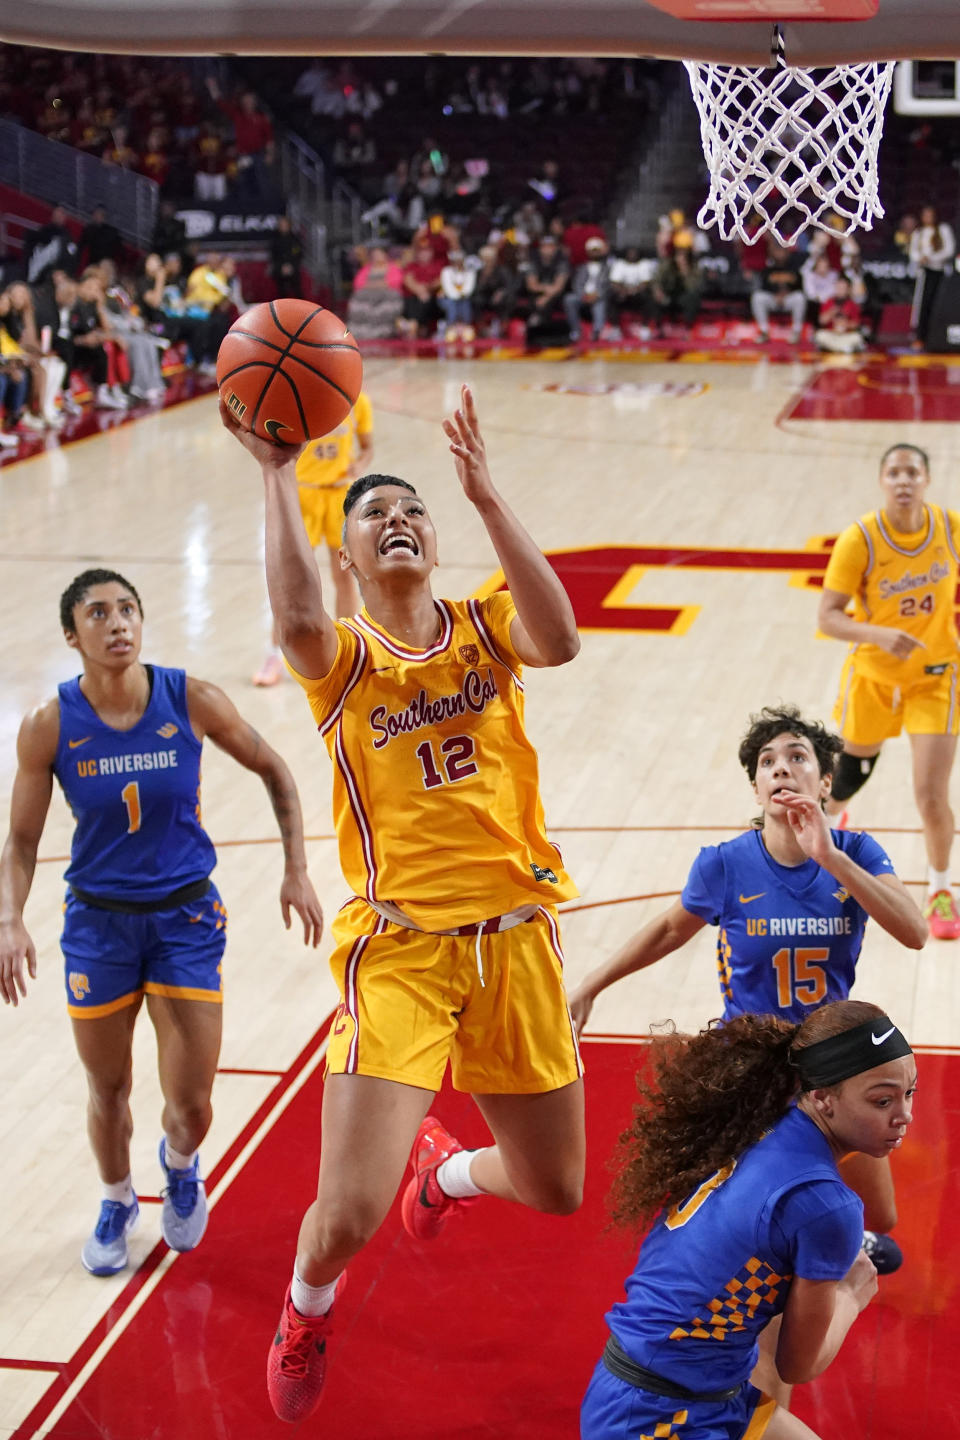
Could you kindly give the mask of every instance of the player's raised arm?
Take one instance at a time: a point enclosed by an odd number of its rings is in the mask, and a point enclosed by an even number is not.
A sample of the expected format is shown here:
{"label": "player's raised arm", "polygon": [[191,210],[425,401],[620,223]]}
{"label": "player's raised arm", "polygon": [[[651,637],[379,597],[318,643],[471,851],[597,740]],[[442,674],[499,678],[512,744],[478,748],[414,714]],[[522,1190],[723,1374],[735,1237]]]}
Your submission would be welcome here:
{"label": "player's raised arm", "polygon": [[320,575],[304,526],[297,491],[296,463],[302,447],[274,444],[240,428],[221,399],[220,412],[223,425],[260,464],[265,490],[265,561],[268,591],[280,646],[294,668],[311,679],[327,675],[335,660],[338,642],[333,620],[324,607]]}
{"label": "player's raised arm", "polygon": [[495,549],[518,614],[511,629],[511,642],[523,662],[532,666],[549,667],[566,663],[578,653],[580,646],[572,604],[548,561],[492,484],[473,396],[467,385],[461,387],[461,406],[443,424],[464,492],[480,514]]}
{"label": "player's raised arm", "polygon": [[23,923],[23,909],[29,894],[35,869],[38,848],[50,802],[53,781],[52,766],[56,752],[60,714],[54,700],[32,712],[22,721],[17,744],[18,767],[12,791],[10,829],[0,857],[0,992],[5,1003],[18,1005],[18,995],[26,996],[25,967],[31,978],[36,978],[37,968],[35,947]]}
{"label": "player's raised arm", "polygon": [[927,922],[901,880],[893,873],[872,874],[833,842],[828,818],[817,800],[800,794],[783,794],[780,802],[800,849],[836,879],[876,922],[900,943],[914,949],[923,948],[928,937]]}
{"label": "player's raised arm", "polygon": [[207,736],[220,748],[263,780],[279,827],[284,853],[284,874],[279,895],[285,926],[290,929],[290,907],[298,912],[304,928],[304,943],[316,946],[321,938],[323,923],[321,907],[307,872],[301,807],[293,776],[283,760],[242,717],[225,693],[211,683],[187,677],[187,697],[191,724],[199,737]]}
{"label": "player's raised arm", "polygon": [[570,995],[569,1006],[579,1036],[582,1032],[597,997],[601,992],[618,981],[652,964],[681,947],[707,923],[699,916],[689,913],[678,899],[668,910],[657,916],[632,937],[606,962],[589,973]]}

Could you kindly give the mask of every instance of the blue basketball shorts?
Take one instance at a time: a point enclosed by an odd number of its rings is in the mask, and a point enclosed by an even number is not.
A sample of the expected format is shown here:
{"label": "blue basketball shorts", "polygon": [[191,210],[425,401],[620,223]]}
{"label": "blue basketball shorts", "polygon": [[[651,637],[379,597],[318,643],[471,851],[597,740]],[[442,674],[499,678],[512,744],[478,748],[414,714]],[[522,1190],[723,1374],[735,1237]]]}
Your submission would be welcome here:
{"label": "blue basketball shorts", "polygon": [[597,1365],[581,1406],[581,1440],[636,1440],[640,1437],[665,1437],[669,1440],[759,1440],[773,1417],[776,1403],[750,1383],[743,1384],[734,1396],[722,1401],[682,1400],[660,1396],[638,1388],[611,1374],[601,1361]]}
{"label": "blue basketball shorts", "polygon": [[226,939],[227,912],[213,884],[201,898],[169,909],[140,914],[117,913],[86,903],[68,890],[61,943],[64,957],[68,1012],[75,1018],[100,1018],[137,1002],[144,993],[218,1003],[223,999],[221,965]]}

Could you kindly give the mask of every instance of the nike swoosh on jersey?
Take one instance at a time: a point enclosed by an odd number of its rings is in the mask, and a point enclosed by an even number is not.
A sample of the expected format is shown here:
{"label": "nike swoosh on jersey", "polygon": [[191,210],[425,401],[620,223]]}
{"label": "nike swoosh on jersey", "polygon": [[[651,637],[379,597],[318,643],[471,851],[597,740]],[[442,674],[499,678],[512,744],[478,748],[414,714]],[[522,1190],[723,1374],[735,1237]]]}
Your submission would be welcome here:
{"label": "nike swoosh on jersey", "polygon": [[749,903],[763,896],[767,892],[758,892],[757,894],[746,896],[741,893],[739,896],[740,903],[745,904]]}
{"label": "nike swoosh on jersey", "polygon": [[68,740],[68,745],[70,749],[76,748],[89,742],[93,737],[88,735],[89,736],[76,740]]}
{"label": "nike swoosh on jersey", "polygon": [[891,1026],[889,1030],[878,1036],[872,1033],[871,1034],[872,1043],[876,1046],[880,1045],[882,1043],[894,1033],[896,1028],[895,1026]]}

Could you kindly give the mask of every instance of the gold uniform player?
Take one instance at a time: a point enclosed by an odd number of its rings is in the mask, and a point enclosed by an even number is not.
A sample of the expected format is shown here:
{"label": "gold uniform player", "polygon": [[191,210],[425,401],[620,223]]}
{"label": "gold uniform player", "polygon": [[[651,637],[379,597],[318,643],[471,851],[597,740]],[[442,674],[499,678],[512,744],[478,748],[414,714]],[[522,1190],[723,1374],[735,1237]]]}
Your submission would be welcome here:
{"label": "gold uniform player", "polygon": [[[369,395],[361,391],[352,410],[336,429],[320,439],[308,443],[299,456],[296,469],[301,513],[311,549],[324,545],[329,549],[336,615],[340,617],[353,614],[359,609],[360,601],[356,583],[351,573],[339,566],[337,559],[342,537],[344,496],[350,483],[361,469],[370,467],[373,459],[373,413]],[[252,682],[259,686],[271,686],[283,679],[284,671],[275,624],[271,648]]]}
{"label": "gold uniform player", "polygon": [[[223,409],[224,422],[261,463],[266,492],[266,560],[270,596],[285,655],[304,689],[334,765],[334,805],[342,868],[356,895],[337,917],[332,967],[342,994],[328,1054],[318,1195],[303,1218],[294,1273],[268,1363],[268,1389],[277,1416],[297,1421],[314,1409],[322,1388],[331,1309],[347,1263],[377,1231],[395,1195],[412,1148],[413,1175],[403,1196],[403,1224],[420,1241],[434,1237],[449,1215],[486,1193],[555,1213],[570,1213],[580,1202],[584,1165],[582,1068],[564,989],[555,904],[577,893],[545,831],[534,751],[523,729],[523,667],[567,663],[580,648],[572,607],[552,568],[492,485],[470,391],[463,389],[461,407],[444,425],[464,492],[485,523],[510,589],[483,601],[435,601],[429,584],[437,553],[433,524],[412,485],[392,477],[367,475],[347,492],[341,561],[358,579],[365,608],[350,621],[335,623],[323,609],[319,576],[299,517],[292,454],[239,430]],[[427,1113],[449,1061],[454,1085],[472,1093],[497,1143],[469,1153]]]}
{"label": "gold uniform player", "polygon": [[960,514],[924,502],[930,479],[928,456],[917,446],[899,443],[886,451],[879,466],[883,508],[862,517],[839,536],[827,567],[818,620],[823,633],[852,643],[843,671],[834,717],[845,743],[837,767],[828,811],[837,814],[869,778],[884,741],[906,730],[911,742],[915,796],[923,827],[928,861],[928,896],[925,912],[934,938],[960,938],[960,915],[948,872],[955,824],[947,793],[960,724],[957,693],[960,656],[954,607],[960,568]]}

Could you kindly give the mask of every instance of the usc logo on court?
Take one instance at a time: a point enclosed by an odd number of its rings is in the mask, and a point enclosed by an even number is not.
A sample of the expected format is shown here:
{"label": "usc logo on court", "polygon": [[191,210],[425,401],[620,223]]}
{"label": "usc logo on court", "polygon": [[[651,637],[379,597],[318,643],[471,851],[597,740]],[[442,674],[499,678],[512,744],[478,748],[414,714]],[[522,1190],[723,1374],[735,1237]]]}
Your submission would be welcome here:
{"label": "usc logo on court", "polygon": [[90,985],[87,975],[79,972],[70,972],[68,976],[68,984],[71,992],[74,998],[78,1003],[90,994]]}
{"label": "usc logo on court", "polygon": [[[682,635],[689,629],[701,609],[699,605],[646,605],[631,598],[646,572],[655,569],[710,570],[784,574],[792,586],[819,590],[835,539],[834,535],[809,539],[804,550],[737,550],[676,546],[603,545],[545,552],[547,559],[563,583],[573,605],[579,630],[630,631]],[[480,599],[507,587],[501,570],[475,592]]]}

